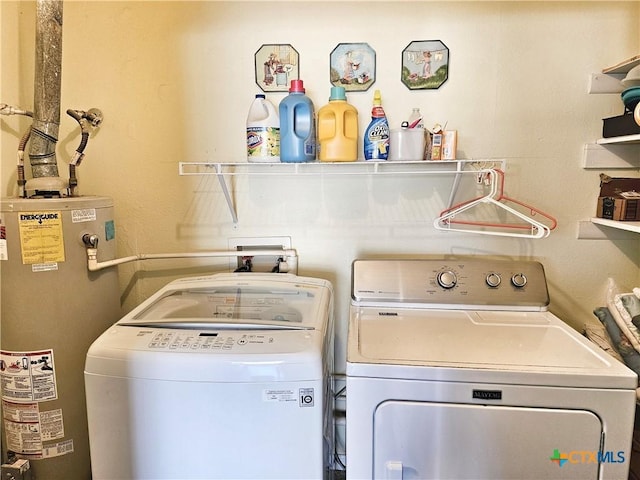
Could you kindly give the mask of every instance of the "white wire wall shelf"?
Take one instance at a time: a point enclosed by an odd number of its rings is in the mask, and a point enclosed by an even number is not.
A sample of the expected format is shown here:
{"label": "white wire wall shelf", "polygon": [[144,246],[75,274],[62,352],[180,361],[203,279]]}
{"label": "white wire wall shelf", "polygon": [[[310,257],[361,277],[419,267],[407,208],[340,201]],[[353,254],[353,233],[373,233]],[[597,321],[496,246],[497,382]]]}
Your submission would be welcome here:
{"label": "white wire wall shelf", "polygon": [[429,175],[462,173],[468,165],[473,165],[477,168],[504,168],[504,160],[474,160],[467,159],[463,160],[431,161],[382,161],[316,162],[292,163],[278,162],[274,163],[224,162],[179,162],[179,175],[221,175],[225,176],[242,175],[355,175],[382,174],[424,174]]}
{"label": "white wire wall shelf", "polygon": [[399,176],[404,175],[453,176],[453,182],[449,200],[449,206],[453,203],[459,184],[461,175],[467,173],[479,173],[497,168],[504,169],[505,161],[501,159],[466,159],[462,160],[434,161],[367,161],[333,162],[278,163],[220,162],[179,162],[179,175],[184,176],[192,176],[213,175],[217,176],[224,194],[234,224],[238,224],[238,218],[235,206],[227,182],[227,177],[240,176],[271,176],[296,175],[311,176],[334,175],[392,175]]}

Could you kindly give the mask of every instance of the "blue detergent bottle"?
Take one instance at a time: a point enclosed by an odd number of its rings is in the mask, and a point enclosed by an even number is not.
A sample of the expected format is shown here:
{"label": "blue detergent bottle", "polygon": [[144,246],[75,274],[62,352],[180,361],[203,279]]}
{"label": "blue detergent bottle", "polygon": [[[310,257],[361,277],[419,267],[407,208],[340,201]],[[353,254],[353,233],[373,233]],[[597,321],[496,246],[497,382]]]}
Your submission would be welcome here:
{"label": "blue detergent bottle", "polygon": [[288,95],[279,103],[280,131],[280,162],[296,163],[314,161],[316,157],[315,115],[313,102],[305,94],[305,89],[302,80],[292,80]]}
{"label": "blue detergent bottle", "polygon": [[374,95],[372,113],[372,119],[365,132],[364,141],[364,156],[365,160],[387,160],[389,151],[389,146],[390,130],[386,116],[381,104],[381,95],[379,90],[375,90]]}

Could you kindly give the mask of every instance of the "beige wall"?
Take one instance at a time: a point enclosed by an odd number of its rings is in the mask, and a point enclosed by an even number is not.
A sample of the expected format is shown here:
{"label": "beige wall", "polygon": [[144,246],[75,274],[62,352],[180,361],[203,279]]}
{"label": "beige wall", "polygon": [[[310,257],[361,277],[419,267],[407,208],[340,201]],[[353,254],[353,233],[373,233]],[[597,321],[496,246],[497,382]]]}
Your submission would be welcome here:
{"label": "beige wall", "polygon": [[[361,256],[452,254],[487,254],[539,259],[546,267],[552,300],[551,310],[577,328],[594,319],[591,309],[602,304],[606,277],[613,276],[624,286],[640,285],[639,264],[640,236],[629,235],[615,241],[577,239],[577,222],[594,215],[599,172],[582,169],[582,147],[600,136],[602,118],[623,112],[618,95],[587,95],[588,75],[640,52],[639,2],[203,2],[128,2],[68,1],[64,6],[62,109],[99,107],[105,114],[104,124],[90,140],[80,172],[80,189],[84,195],[108,195],[115,199],[119,255],[226,248],[232,237],[288,236],[300,255],[300,274],[325,277],[334,282],[337,298],[339,370],[343,362],[351,260]],[[428,125],[440,121],[459,131],[459,152],[469,159],[507,159],[507,193],[553,213],[560,224],[548,239],[532,240],[445,233],[434,230],[432,221],[447,200],[451,179],[440,177],[301,176],[285,178],[239,177],[234,182],[240,222],[233,226],[216,177],[179,177],[179,161],[242,161],[244,157],[244,126],[249,104],[258,89],[254,82],[253,55],[263,43],[291,43],[299,51],[301,76],[317,108],[325,104],[329,94],[329,53],[339,42],[368,42],[377,54],[376,85],[391,123],[396,128],[415,106],[420,107]],[[34,11],[32,2],[0,2],[1,49],[0,102],[32,108]],[[451,50],[450,78],[439,90],[409,91],[400,81],[400,54],[410,41],[441,39]],[[173,263],[150,262],[120,267],[123,304],[128,310],[172,278],[196,272]],[[25,118],[1,117],[1,195],[15,196],[15,153],[19,137],[28,125]],[[79,139],[76,123],[65,115],[61,120],[59,151],[62,175]],[[361,132],[369,119],[372,91],[347,96],[359,111]],[[228,268],[228,260],[211,263],[197,272]],[[476,191],[460,191],[457,200],[473,197]],[[268,95],[276,105],[284,94]],[[608,172],[620,176],[635,172]]]}

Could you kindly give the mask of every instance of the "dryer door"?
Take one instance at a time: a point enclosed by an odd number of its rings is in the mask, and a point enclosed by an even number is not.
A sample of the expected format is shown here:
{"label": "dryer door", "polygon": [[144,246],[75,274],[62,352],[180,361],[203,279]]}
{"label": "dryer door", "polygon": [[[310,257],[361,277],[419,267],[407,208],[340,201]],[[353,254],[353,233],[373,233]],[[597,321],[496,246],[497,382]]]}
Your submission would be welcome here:
{"label": "dryer door", "polygon": [[[510,479],[568,479],[585,480],[598,478],[599,454],[602,426],[598,416],[588,411],[544,408],[532,408],[403,401],[385,401],[377,408],[374,418],[374,479],[381,479],[487,480]],[[604,461],[625,461],[616,457],[616,452],[607,453]]]}

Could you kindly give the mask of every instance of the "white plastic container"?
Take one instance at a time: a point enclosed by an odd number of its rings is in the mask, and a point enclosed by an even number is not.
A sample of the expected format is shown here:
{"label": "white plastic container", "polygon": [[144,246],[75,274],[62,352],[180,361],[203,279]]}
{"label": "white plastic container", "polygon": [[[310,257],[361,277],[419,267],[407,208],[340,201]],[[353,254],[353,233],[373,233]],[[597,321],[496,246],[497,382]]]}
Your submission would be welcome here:
{"label": "white plastic container", "polygon": [[248,114],[246,127],[247,131],[247,158],[249,162],[256,162],[267,163],[280,162],[280,125],[278,112],[274,105],[266,98],[264,94],[257,94],[251,106]]}
{"label": "white plastic container", "polygon": [[390,133],[390,150],[388,159],[392,161],[409,161],[424,160],[425,140],[425,128],[403,128],[401,129],[393,129]]}

